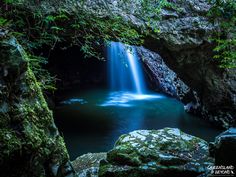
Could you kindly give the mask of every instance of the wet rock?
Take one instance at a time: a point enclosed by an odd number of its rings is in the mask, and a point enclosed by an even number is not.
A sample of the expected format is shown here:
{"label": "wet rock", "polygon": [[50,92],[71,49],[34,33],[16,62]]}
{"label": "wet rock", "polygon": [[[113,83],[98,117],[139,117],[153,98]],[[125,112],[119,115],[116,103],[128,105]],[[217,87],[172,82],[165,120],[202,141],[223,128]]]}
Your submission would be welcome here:
{"label": "wet rock", "polygon": [[215,142],[213,143],[211,143],[210,149],[211,157],[212,155],[215,159],[215,165],[235,165],[236,163],[236,158],[235,160],[236,152],[236,128],[231,128],[226,131],[222,133],[218,136],[215,138]]}
{"label": "wet rock", "polygon": [[79,177],[97,177],[98,175],[98,173],[100,162],[101,161],[105,159],[106,159],[106,153],[87,153],[89,154],[85,154],[79,157],[71,163],[74,169],[76,172],[76,176]]}
{"label": "wet rock", "polygon": [[[68,154],[64,142],[57,129],[54,123],[51,110],[49,110],[37,81],[32,71],[29,66],[28,56],[21,46],[14,37],[8,35],[7,33],[4,34],[0,33],[1,40],[0,41],[0,171],[1,177],[9,177],[16,176],[20,177],[25,176],[37,177],[40,176],[42,177],[51,175],[55,172],[69,160]],[[50,170],[50,166],[56,167]]]}
{"label": "wet rock", "polygon": [[149,83],[151,83],[151,87],[155,90],[167,94],[176,98],[180,100],[184,103],[186,104],[186,109],[190,110],[193,106],[195,110],[199,105],[197,94],[197,93],[192,90],[179,78],[177,74],[166,65],[162,57],[158,54],[147,49],[143,47],[136,47],[137,52],[139,55],[144,65],[144,69],[149,79]]}
{"label": "wet rock", "polygon": [[104,177],[112,177],[129,176],[142,177],[147,176],[152,177],[161,176],[178,176],[185,177],[202,175],[207,173],[207,166],[213,164],[213,159],[209,157],[208,148],[208,144],[203,140],[185,133],[175,128],[167,128],[159,130],[138,130],[121,136],[116,143],[114,148],[108,152],[106,160],[101,162],[99,172],[99,176]]}

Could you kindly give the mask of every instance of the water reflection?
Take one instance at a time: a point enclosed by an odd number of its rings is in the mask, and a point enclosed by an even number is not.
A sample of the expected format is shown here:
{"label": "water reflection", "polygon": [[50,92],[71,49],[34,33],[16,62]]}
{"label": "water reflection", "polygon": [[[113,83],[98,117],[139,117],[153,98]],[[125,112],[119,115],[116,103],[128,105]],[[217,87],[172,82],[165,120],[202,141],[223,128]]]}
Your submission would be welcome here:
{"label": "water reflection", "polygon": [[137,94],[129,92],[125,92],[119,91],[121,92],[113,92],[109,93],[109,96],[107,97],[105,102],[101,104],[98,105],[101,106],[105,106],[103,107],[109,106],[113,106],[128,107],[135,106],[135,101],[148,100],[150,100],[164,98],[164,96],[163,95],[153,94]]}
{"label": "water reflection", "polygon": [[110,150],[120,135],[138,129],[158,129],[166,127],[174,127],[179,128],[183,131],[202,138],[208,141],[212,141],[221,131],[212,126],[210,123],[206,122],[199,118],[186,113],[182,104],[178,100],[161,95],[152,93],[145,95],[139,95],[126,92],[114,92],[110,93],[105,90],[100,90],[80,91],[76,90],[75,92],[70,92],[63,94],[65,103],[71,103],[69,104],[59,104],[54,114],[56,123],[64,137],[71,157],[73,159],[82,154],[90,152],[102,152]]}
{"label": "water reflection", "polygon": [[89,103],[85,100],[80,98],[70,98],[70,99],[62,101],[62,102],[59,103],[67,105],[75,104],[79,103],[80,104],[84,104]]}

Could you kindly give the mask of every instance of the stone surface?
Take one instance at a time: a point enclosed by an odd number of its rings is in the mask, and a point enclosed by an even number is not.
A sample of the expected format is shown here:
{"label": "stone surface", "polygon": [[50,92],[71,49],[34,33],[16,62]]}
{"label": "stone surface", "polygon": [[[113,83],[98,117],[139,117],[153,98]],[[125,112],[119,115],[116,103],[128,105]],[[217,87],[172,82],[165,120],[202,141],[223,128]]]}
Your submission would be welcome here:
{"label": "stone surface", "polygon": [[48,176],[50,175],[54,176],[58,174],[58,168],[65,170],[64,166],[68,160],[68,154],[63,139],[59,134],[57,129],[54,123],[51,111],[48,108],[43,96],[42,92],[34,75],[30,68],[27,55],[15,38],[11,37],[6,33],[1,33],[0,36],[0,171],[1,177],[21,177],[25,176],[38,177]]}
{"label": "stone surface", "polygon": [[212,155],[215,159],[215,164],[218,165],[235,165],[236,163],[236,158],[235,160],[236,154],[236,128],[231,128],[226,131],[222,133],[218,136],[215,138],[215,142],[213,144],[212,142],[210,147],[211,157]]}
{"label": "stone surface", "polygon": [[73,167],[76,172],[76,176],[79,177],[96,177],[98,176],[98,172],[100,163],[100,161],[106,159],[106,153],[87,153],[89,154],[85,154],[79,157],[75,160],[72,163]]}
{"label": "stone surface", "polygon": [[101,162],[99,172],[99,176],[106,177],[116,177],[125,176],[142,177],[147,176],[151,177],[162,176],[196,176],[207,173],[207,166],[212,165],[213,159],[209,158],[208,148],[208,144],[203,140],[193,136],[186,134],[175,128],[166,128],[159,130],[138,130],[122,136],[119,138],[112,150],[108,152],[106,160]]}
{"label": "stone surface", "polygon": [[148,75],[149,83],[151,83],[151,85],[152,89],[158,91],[158,92],[162,92],[174,97],[180,100],[187,105],[192,104],[192,106],[187,109],[191,109],[194,106],[199,106],[198,100],[195,92],[188,87],[178,76],[175,72],[174,72],[166,65],[161,56],[156,53],[149,50],[143,47],[136,47],[137,52],[144,65],[144,69],[147,75]]}

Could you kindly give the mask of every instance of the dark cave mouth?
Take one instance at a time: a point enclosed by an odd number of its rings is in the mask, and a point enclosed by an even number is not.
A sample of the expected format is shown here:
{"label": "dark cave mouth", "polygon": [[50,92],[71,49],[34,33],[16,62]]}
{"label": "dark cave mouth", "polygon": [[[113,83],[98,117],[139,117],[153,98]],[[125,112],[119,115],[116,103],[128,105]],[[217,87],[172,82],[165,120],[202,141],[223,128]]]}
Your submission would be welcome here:
{"label": "dark cave mouth", "polygon": [[73,46],[65,50],[60,49],[62,48],[57,48],[51,51],[48,64],[47,63],[47,68],[52,75],[56,75],[57,79],[57,86],[58,90],[70,89],[74,87],[102,87],[106,86],[106,61],[100,60],[96,58],[92,57],[88,58],[85,58],[83,53],[79,46]]}

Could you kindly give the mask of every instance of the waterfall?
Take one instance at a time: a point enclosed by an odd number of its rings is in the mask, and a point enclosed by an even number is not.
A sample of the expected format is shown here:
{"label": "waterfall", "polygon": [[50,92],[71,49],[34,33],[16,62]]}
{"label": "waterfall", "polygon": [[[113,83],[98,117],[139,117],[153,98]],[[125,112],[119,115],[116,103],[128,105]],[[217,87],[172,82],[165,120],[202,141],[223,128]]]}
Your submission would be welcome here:
{"label": "waterfall", "polygon": [[139,59],[136,51],[134,47],[118,42],[111,42],[107,48],[108,72],[109,79],[109,83],[111,91],[108,96],[106,100],[99,106],[111,106],[130,107],[135,106],[134,101],[155,99],[162,98],[163,96],[151,94],[147,91],[143,73],[141,65],[141,61]]}
{"label": "waterfall", "polygon": [[110,87],[112,91],[126,91],[137,94],[144,94],[146,91],[146,87],[140,61],[136,52],[135,48],[132,46],[126,45],[119,42],[111,42],[108,47],[107,55],[109,72],[108,71],[109,77],[109,81]]}

